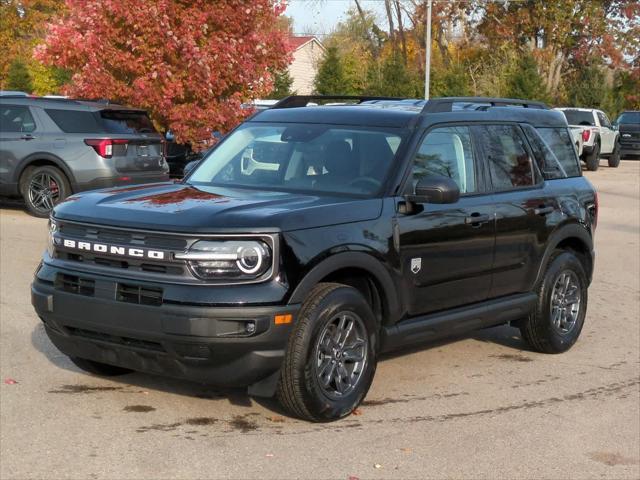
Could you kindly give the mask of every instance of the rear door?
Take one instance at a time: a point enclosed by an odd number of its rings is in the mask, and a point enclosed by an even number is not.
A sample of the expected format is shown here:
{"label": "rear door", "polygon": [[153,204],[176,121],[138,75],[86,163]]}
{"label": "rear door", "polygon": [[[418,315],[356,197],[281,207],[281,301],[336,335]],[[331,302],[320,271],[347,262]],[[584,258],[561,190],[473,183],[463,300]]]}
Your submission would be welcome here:
{"label": "rear door", "polygon": [[115,161],[115,165],[119,172],[131,174],[162,171],[166,169],[163,153],[163,138],[155,129],[146,112],[137,110],[115,109],[104,109],[97,113],[105,132],[121,142],[113,144],[113,157]]}
{"label": "rear door", "polygon": [[535,276],[549,231],[546,220],[559,210],[556,200],[545,190],[543,179],[533,160],[533,156],[520,126],[515,124],[496,124],[475,127],[474,132],[478,137],[486,164],[496,210],[496,235],[492,285],[489,296],[493,298],[528,291],[530,287],[531,277]]}
{"label": "rear door", "polygon": [[11,105],[3,102],[0,106],[0,193],[9,194],[17,193],[15,189],[14,173],[21,160],[39,150],[36,146],[39,142],[38,138],[41,133],[38,128],[35,118],[29,107],[22,105]]}
{"label": "rear door", "polygon": [[478,302],[486,299],[489,295],[495,236],[495,225],[493,201],[490,194],[485,191],[482,173],[477,164],[477,152],[472,140],[471,127],[462,125],[434,127],[424,137],[413,159],[410,180],[414,186],[420,178],[433,175],[444,175],[454,179],[460,188],[461,198],[455,204],[423,204],[417,206],[417,211],[406,214],[399,213],[395,220],[397,246],[400,252],[400,267],[405,288],[401,290],[410,315],[417,315]]}
{"label": "rear door", "polygon": [[601,142],[602,140],[601,149],[602,153],[607,154],[612,152],[614,148],[617,133],[613,128],[608,118],[604,112],[600,111],[595,111],[601,126],[600,130],[601,134]]}

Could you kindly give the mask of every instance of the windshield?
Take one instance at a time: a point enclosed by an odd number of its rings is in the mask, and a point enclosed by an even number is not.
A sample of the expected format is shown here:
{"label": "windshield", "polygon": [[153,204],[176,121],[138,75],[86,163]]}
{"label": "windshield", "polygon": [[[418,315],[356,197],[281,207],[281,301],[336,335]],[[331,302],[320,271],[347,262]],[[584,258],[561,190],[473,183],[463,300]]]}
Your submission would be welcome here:
{"label": "windshield", "polygon": [[322,124],[272,124],[248,122],[238,128],[207,156],[188,179],[189,184],[231,187],[263,188],[275,190],[364,195],[372,195],[379,192],[405,133],[396,129],[380,129],[372,127],[337,126]]}
{"label": "windshield", "polygon": [[640,124],[640,112],[626,112],[622,114],[621,114],[617,121],[616,120],[616,124]]}
{"label": "windshield", "polygon": [[589,111],[571,110],[562,110],[565,116],[569,125],[575,125],[594,126],[595,124],[593,113]]}

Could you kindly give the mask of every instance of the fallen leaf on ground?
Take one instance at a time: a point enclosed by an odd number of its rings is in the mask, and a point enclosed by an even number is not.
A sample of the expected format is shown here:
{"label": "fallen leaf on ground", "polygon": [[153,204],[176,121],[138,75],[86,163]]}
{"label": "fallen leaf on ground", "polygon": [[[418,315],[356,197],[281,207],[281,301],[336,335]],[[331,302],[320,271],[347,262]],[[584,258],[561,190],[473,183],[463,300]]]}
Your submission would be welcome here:
{"label": "fallen leaf on ground", "polygon": [[285,422],[285,421],[284,417],[280,416],[274,416],[268,417],[268,419],[273,422],[280,423]]}
{"label": "fallen leaf on ground", "polygon": [[357,408],[352,411],[352,414],[356,416],[362,415],[362,411],[359,409]]}
{"label": "fallen leaf on ground", "polygon": [[359,477],[353,475],[349,475],[347,479],[348,480],[360,480]]}
{"label": "fallen leaf on ground", "polygon": [[382,467],[382,465],[380,464],[376,464],[378,463],[374,464],[374,468],[377,469],[381,469]]}
{"label": "fallen leaf on ground", "polygon": [[4,383],[8,385],[13,385],[18,383],[17,381],[11,378],[8,378],[4,380]]}
{"label": "fallen leaf on ground", "polygon": [[264,456],[270,458],[276,456],[272,453],[268,453]]}

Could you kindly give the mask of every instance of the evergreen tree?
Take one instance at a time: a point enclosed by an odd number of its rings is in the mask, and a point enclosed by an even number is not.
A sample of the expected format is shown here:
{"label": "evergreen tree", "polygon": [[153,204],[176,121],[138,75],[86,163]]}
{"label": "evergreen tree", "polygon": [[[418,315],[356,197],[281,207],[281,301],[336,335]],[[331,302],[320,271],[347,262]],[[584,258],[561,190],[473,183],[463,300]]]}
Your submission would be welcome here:
{"label": "evergreen tree", "polygon": [[296,94],[291,89],[293,83],[293,79],[290,75],[288,69],[283,69],[274,73],[274,89],[271,93],[267,98],[272,99],[281,99],[291,95]]}
{"label": "evergreen tree", "polygon": [[414,97],[418,94],[416,79],[411,76],[399,54],[392,54],[385,59],[379,69],[375,63],[370,70],[369,75],[368,93],[383,96],[389,96],[409,98]]}
{"label": "evergreen tree", "polygon": [[603,102],[609,94],[609,90],[602,67],[598,66],[596,63],[577,70],[568,85],[567,89],[569,104],[576,107],[599,108],[604,108]]}
{"label": "evergreen tree", "polygon": [[529,53],[525,53],[516,61],[514,67],[506,79],[506,97],[533,100],[547,101],[548,95],[542,77],[538,71],[538,67],[535,58]]}
{"label": "evergreen tree", "polygon": [[16,59],[10,65],[8,70],[6,88],[8,90],[25,91],[23,92],[31,93],[33,89],[31,78],[27,66],[22,60]]}
{"label": "evergreen tree", "polygon": [[315,90],[317,94],[326,95],[334,95],[345,94],[345,80],[343,68],[336,46],[329,46],[326,50],[320,65],[314,81],[315,85]]}

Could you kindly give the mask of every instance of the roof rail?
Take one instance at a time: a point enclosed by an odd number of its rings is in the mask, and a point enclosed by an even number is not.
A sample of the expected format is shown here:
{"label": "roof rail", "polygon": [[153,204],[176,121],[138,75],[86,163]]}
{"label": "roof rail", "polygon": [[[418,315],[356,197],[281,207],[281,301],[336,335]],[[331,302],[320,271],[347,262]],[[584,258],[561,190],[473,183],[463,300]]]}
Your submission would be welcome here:
{"label": "roof rail", "polygon": [[421,112],[422,114],[427,113],[452,112],[454,103],[479,104],[488,105],[491,107],[504,106],[520,106],[524,108],[549,109],[547,105],[542,102],[526,100],[506,98],[474,97],[443,97],[429,100],[425,105]]}
{"label": "roof rail", "polygon": [[335,95],[292,95],[281,100],[270,108],[272,109],[293,108],[306,106],[310,101],[345,100],[355,100],[358,104],[366,101],[387,100],[404,100],[404,98],[392,97],[370,96]]}

